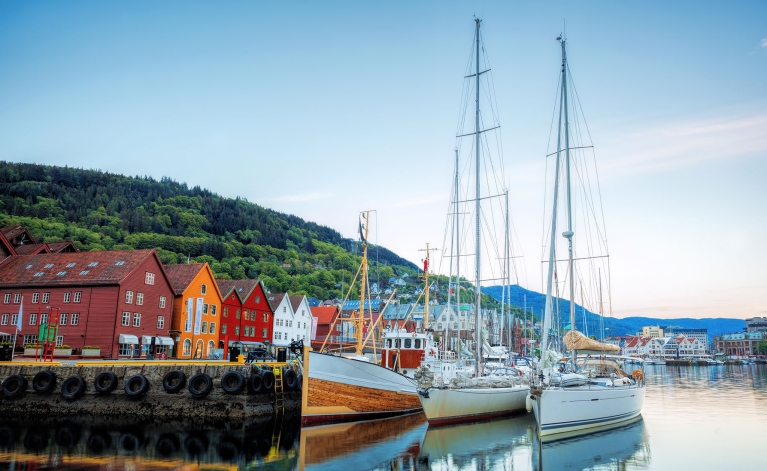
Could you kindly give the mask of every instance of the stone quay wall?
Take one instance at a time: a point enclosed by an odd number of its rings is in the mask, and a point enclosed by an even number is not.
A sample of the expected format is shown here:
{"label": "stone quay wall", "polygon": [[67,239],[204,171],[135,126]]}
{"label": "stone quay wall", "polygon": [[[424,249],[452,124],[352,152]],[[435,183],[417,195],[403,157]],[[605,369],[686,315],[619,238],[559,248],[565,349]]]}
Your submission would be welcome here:
{"label": "stone quay wall", "polygon": [[[239,364],[195,364],[139,363],[133,364],[60,366],[56,365],[9,363],[0,365],[0,380],[4,382],[10,376],[20,374],[28,381],[26,391],[21,397],[9,398],[0,393],[0,416],[15,417],[105,416],[133,418],[186,419],[192,418],[209,419],[247,419],[266,416],[274,414],[275,392],[249,394],[247,388],[236,394],[226,394],[221,387],[221,377],[228,371],[240,371],[247,381],[252,372],[252,367]],[[163,386],[163,376],[174,369],[185,372],[187,383],[195,374],[205,373],[213,379],[213,388],[207,396],[202,398],[193,396],[186,386],[176,393],[167,393]],[[83,377],[86,386],[84,395],[78,399],[68,400],[62,397],[62,383],[74,374]],[[150,386],[146,394],[135,399],[125,393],[125,381],[137,374],[143,374],[148,380]],[[34,390],[32,381],[36,373],[50,369],[56,376],[56,384],[50,393],[39,393]],[[105,371],[112,371],[118,379],[117,387],[110,394],[100,394],[95,390],[94,383],[96,376]],[[300,413],[301,403],[301,392],[286,392],[284,394],[284,413]]]}

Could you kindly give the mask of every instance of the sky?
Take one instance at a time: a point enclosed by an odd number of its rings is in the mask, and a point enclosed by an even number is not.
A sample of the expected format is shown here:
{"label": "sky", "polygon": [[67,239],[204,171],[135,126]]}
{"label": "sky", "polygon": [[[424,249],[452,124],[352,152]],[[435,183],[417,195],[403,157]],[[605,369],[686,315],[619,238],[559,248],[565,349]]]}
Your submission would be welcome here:
{"label": "sky", "polygon": [[555,37],[566,31],[570,67],[595,149],[610,250],[613,313],[617,317],[767,317],[767,252],[759,241],[767,232],[767,2],[718,2],[491,2],[237,2],[28,2],[0,1],[0,156],[1,160],[89,168],[130,175],[165,176],[330,226],[348,237],[356,237],[358,211],[376,209],[373,240],[418,264],[424,244],[443,245],[464,76],[474,33],[474,14],[482,19],[485,50],[492,67],[513,225],[519,241],[517,278],[524,287],[543,292],[541,264],[546,158],[562,53]]}

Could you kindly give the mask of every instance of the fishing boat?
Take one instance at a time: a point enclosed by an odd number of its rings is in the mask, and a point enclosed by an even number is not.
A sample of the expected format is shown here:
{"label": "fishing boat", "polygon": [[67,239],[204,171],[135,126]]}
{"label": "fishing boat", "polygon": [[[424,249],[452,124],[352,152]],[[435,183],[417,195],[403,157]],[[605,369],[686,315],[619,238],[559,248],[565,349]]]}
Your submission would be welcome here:
{"label": "fishing boat", "polygon": [[[304,354],[305,383],[302,407],[302,425],[315,425],[383,418],[418,412],[422,409],[418,398],[416,381],[403,374],[374,362],[364,354],[364,347],[370,339],[376,325],[371,312],[366,313],[365,306],[371,306],[370,300],[365,298],[368,279],[368,212],[362,212],[359,226],[363,249],[362,262],[357,274],[360,278],[360,305],[348,320],[353,326],[354,353],[344,355],[340,349],[338,355],[324,352],[324,347],[318,352],[312,351]],[[406,349],[404,342],[397,348],[403,358],[410,355],[421,358],[428,345],[428,334],[408,334],[411,341]],[[355,284],[353,279],[349,289]],[[387,350],[382,355],[387,358]]]}
{"label": "fishing boat", "polygon": [[[583,290],[584,280],[593,280],[589,273],[575,272],[575,249],[582,249],[585,253],[578,253],[578,260],[588,260],[585,266],[593,270],[594,265],[607,257],[607,246],[605,240],[591,241],[575,238],[573,223],[571,173],[571,159],[591,146],[577,140],[578,136],[571,142],[568,103],[568,64],[566,50],[566,40],[562,35],[557,38],[561,46],[561,69],[559,111],[559,127],[556,140],[555,163],[549,250],[547,288],[538,375],[531,387],[528,405],[534,412],[538,426],[538,435],[543,436],[565,433],[584,433],[594,428],[630,420],[640,415],[646,390],[642,369],[637,369],[630,375],[623,370],[617,361],[607,356],[619,353],[619,347],[591,339],[576,330],[575,307],[575,283],[577,278]],[[571,357],[562,359],[553,351],[548,349],[548,340],[552,317],[552,294],[553,276],[557,262],[557,208],[561,172],[564,177],[565,204],[566,210],[564,216],[566,229],[562,234],[567,246],[567,268],[566,279],[569,284],[570,298],[570,331],[564,337],[566,348]],[[604,234],[595,213],[584,210],[583,221],[577,221],[585,234]],[[585,184],[588,160],[578,158],[572,164],[578,172],[578,180]],[[585,190],[576,196],[587,200],[586,206],[589,210],[600,201],[589,200],[590,192]],[[601,304],[601,275],[599,296]],[[576,129],[583,124],[576,121]],[[573,244],[580,239],[580,245]]]}
{"label": "fishing boat", "polygon": [[[528,391],[528,381],[514,368],[515,375],[484,375],[482,346],[489,350],[491,346],[482,338],[481,267],[482,242],[481,219],[482,212],[480,204],[483,198],[493,196],[480,194],[482,174],[480,168],[482,161],[480,135],[492,129],[480,129],[480,76],[490,70],[480,71],[480,32],[481,20],[475,18],[474,57],[475,71],[466,77],[475,82],[476,91],[474,132],[456,136],[459,140],[466,136],[474,136],[476,190],[473,201],[475,218],[475,269],[474,273],[475,367],[472,377],[457,374],[447,382],[443,372],[454,364],[448,357],[438,365],[435,371],[443,377],[436,385],[433,380],[433,372],[421,370],[422,375],[419,379],[420,401],[429,424],[435,425],[473,421],[520,412],[524,412],[525,401]],[[453,278],[453,259],[460,261],[458,228],[459,202],[459,153],[456,145],[456,169],[452,204],[454,208],[452,233],[457,234],[452,243],[455,254],[451,254],[451,287]],[[460,271],[456,268],[455,282],[457,287],[460,282]],[[508,225],[508,192],[505,192],[507,212],[506,219]],[[488,351],[488,355],[495,354],[500,358],[500,352]],[[452,302],[449,289],[448,303]]]}

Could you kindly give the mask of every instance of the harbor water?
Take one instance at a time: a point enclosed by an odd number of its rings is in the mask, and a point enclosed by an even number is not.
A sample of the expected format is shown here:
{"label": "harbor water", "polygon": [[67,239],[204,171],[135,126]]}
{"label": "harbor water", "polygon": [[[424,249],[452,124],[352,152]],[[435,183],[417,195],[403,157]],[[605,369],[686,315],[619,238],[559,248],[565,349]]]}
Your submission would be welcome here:
{"label": "harbor water", "polygon": [[764,432],[767,428],[767,365],[686,366],[655,366],[646,366],[647,396],[640,419],[595,433],[540,443],[535,431],[535,420],[532,414],[475,424],[430,428],[421,414],[385,420],[300,429],[300,417],[269,418],[250,421],[212,422],[132,421],[128,419],[54,418],[32,421],[18,417],[0,418],[0,470],[57,469],[124,470],[176,469],[237,470],[421,470],[601,470],[764,469]]}

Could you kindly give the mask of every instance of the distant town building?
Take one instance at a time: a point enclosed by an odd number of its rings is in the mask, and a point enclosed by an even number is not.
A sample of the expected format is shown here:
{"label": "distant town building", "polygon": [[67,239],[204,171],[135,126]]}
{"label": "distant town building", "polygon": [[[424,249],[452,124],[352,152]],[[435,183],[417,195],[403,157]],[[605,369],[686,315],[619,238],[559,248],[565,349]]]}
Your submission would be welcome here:
{"label": "distant town building", "polygon": [[681,335],[688,338],[693,338],[697,339],[700,344],[704,345],[708,345],[708,330],[705,328],[690,328],[668,327],[663,328],[666,336],[672,337],[677,337]]}
{"label": "distant town building", "polygon": [[663,329],[659,326],[644,326],[640,335],[641,337],[650,338],[657,338],[664,337],[664,333]]}
{"label": "distant town building", "polygon": [[764,340],[765,336],[765,332],[741,332],[721,335],[715,339],[716,348],[717,352],[724,353],[729,356],[747,356],[756,354],[756,347],[759,341]]}
{"label": "distant town building", "polygon": [[746,332],[767,332],[767,317],[755,317],[753,318],[749,318],[745,319],[746,323]]}

